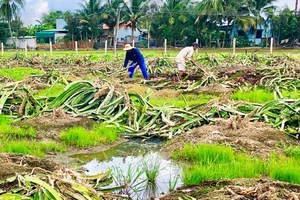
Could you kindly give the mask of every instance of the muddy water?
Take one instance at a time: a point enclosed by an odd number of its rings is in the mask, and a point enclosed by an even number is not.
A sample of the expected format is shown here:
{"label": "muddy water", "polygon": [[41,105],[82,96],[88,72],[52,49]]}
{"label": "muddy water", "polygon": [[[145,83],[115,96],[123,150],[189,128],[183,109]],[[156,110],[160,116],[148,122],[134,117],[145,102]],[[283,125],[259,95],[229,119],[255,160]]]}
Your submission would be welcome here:
{"label": "muddy water", "polygon": [[[125,180],[136,179],[135,181],[130,181],[125,188],[115,192],[129,195],[133,199],[150,199],[154,197],[157,197],[170,191],[171,188],[175,188],[183,185],[181,178],[182,169],[170,160],[166,160],[160,156],[160,150],[163,142],[156,139],[145,142],[138,140],[130,141],[117,146],[112,149],[94,154],[82,154],[71,156],[74,158],[81,160],[84,164],[80,168],[84,170],[86,174],[93,175],[100,171],[111,169],[113,176],[113,183],[105,187],[108,188],[124,184]],[[157,170],[157,177],[153,183],[147,181],[145,170],[149,172]]]}

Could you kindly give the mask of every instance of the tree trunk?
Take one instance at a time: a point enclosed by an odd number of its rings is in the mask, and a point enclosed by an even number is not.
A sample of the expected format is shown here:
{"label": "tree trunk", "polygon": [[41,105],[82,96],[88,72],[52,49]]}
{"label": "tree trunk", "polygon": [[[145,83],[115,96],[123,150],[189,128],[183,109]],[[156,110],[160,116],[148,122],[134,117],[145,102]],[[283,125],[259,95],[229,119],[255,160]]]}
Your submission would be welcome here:
{"label": "tree trunk", "polygon": [[12,37],[13,37],[12,33],[10,20],[8,20],[8,26],[11,38]]}
{"label": "tree trunk", "polygon": [[132,30],[131,39],[131,43],[133,43],[134,37],[134,27],[132,25]]}

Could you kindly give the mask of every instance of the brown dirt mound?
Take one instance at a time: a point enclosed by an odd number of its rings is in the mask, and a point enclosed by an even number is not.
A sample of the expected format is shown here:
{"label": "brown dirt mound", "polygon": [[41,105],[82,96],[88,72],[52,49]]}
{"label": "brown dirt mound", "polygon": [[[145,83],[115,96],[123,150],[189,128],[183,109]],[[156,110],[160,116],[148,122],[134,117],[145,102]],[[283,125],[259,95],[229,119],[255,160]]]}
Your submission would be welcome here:
{"label": "brown dirt mound", "polygon": [[56,140],[60,132],[68,128],[76,126],[91,127],[94,121],[91,119],[79,117],[73,117],[66,114],[64,110],[63,110],[59,108],[58,109],[54,109],[52,113],[46,115],[42,115],[32,119],[25,120],[19,123],[18,125],[22,127],[34,127],[38,134],[38,139],[43,139],[45,138],[50,139],[54,139]]}
{"label": "brown dirt mound", "polygon": [[268,157],[271,152],[281,152],[283,148],[283,145],[299,145],[299,141],[295,140],[284,133],[277,130],[273,128],[269,125],[265,123],[259,122],[249,122],[238,127],[234,130],[229,120],[219,119],[207,125],[203,126],[192,130],[184,134],[174,138],[171,142],[167,144],[162,152],[165,152],[166,157],[170,157],[170,153],[175,149],[179,150],[183,148],[186,143],[195,144],[218,144],[227,145],[232,147],[239,152],[243,152],[260,156],[264,157]]}
{"label": "brown dirt mound", "polygon": [[274,181],[269,179],[234,179],[232,180],[209,181],[205,181],[198,185],[187,187],[182,187],[166,195],[159,198],[161,200],[167,200],[190,199],[198,199],[209,200],[213,199],[232,200],[244,200],[248,199],[267,200],[275,200],[294,200],[299,199],[300,195],[300,185],[296,185],[278,181]]}
{"label": "brown dirt mound", "polygon": [[21,174],[26,172],[26,173],[30,172],[34,168],[41,168],[48,171],[54,171],[60,168],[56,163],[43,159],[42,159],[27,155],[17,154],[0,153],[0,180],[4,180],[9,177],[13,176],[17,173]]}

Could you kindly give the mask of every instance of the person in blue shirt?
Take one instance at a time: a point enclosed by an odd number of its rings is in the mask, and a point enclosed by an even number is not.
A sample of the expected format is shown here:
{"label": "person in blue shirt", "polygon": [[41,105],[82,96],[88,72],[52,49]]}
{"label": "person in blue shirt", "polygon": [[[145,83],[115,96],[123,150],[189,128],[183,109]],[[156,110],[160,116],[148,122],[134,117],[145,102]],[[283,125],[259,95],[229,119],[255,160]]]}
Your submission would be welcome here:
{"label": "person in blue shirt", "polygon": [[129,78],[132,78],[134,74],[136,67],[139,66],[142,72],[144,79],[149,79],[149,76],[147,70],[145,61],[143,56],[138,49],[133,47],[129,44],[126,44],[124,49],[122,50],[127,50],[126,55],[123,67],[126,68],[128,64],[129,61],[132,61],[128,68]]}

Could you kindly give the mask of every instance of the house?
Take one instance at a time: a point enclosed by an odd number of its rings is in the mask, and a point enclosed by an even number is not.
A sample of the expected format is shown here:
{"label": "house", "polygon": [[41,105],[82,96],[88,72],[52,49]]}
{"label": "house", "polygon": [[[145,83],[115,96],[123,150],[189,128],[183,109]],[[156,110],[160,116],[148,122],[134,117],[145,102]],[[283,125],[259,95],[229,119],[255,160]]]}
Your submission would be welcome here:
{"label": "house", "polygon": [[[130,22],[126,23],[127,22],[120,22],[119,27],[118,33],[118,37],[117,44],[119,45],[123,45],[126,43],[132,42],[131,41],[131,37],[132,33],[131,24]],[[103,33],[102,37],[107,40],[113,40],[115,33],[115,27],[112,33],[109,33],[109,27],[107,24],[103,24],[103,29],[104,33]],[[140,29],[135,29],[134,32],[134,38],[135,42],[140,42],[138,41],[144,40],[145,37],[141,37],[144,35],[144,32],[139,30]]]}
{"label": "house", "polygon": [[67,33],[67,29],[66,31],[65,27],[67,24],[64,19],[56,19],[56,29],[46,30],[36,33],[36,39],[37,43],[48,43],[51,41],[53,44],[59,42],[59,39],[62,39]]}
{"label": "house", "polygon": [[219,31],[225,31],[227,34],[227,39],[226,37],[227,42],[232,40],[230,39],[233,35],[235,37],[244,36],[246,35],[247,36],[250,43],[252,43],[252,45],[257,46],[267,41],[270,42],[270,38],[272,37],[272,34],[269,26],[265,27],[261,25],[258,25],[256,30],[255,32],[253,28],[250,28],[246,31],[244,31],[240,28],[242,27],[233,27],[233,26],[231,23],[228,27],[228,25],[223,25],[219,26]]}

